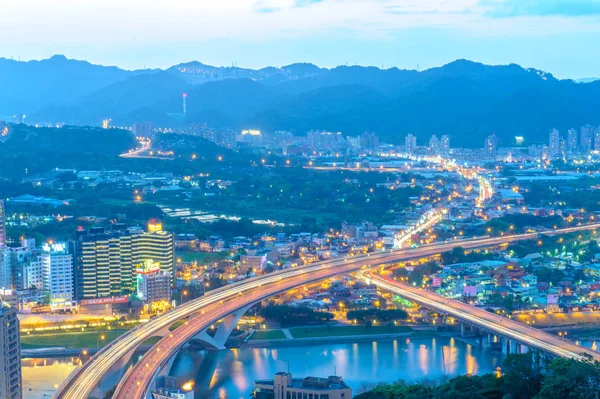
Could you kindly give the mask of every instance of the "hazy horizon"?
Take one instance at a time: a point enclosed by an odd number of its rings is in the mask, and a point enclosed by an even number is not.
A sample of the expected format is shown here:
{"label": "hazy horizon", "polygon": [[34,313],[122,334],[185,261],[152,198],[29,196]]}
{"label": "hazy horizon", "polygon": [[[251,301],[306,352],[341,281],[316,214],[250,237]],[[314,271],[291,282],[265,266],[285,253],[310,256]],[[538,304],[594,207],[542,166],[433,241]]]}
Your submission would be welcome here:
{"label": "hazy horizon", "polygon": [[462,58],[493,65],[513,63],[550,72],[557,77],[577,79],[600,76],[600,0],[228,0],[216,2],[182,0],[175,3],[163,0],[91,1],[62,0],[53,2],[42,0],[7,1],[1,8],[5,17],[0,28],[0,57],[25,60],[48,58],[53,54],[64,54],[69,58],[85,60],[95,64],[116,66],[126,69],[161,68],[193,60],[216,66],[230,66],[234,63],[241,67],[257,69],[266,66],[280,66],[298,62],[309,62],[327,68],[345,64],[410,69],[428,69]]}
{"label": "hazy horizon", "polygon": [[[275,67],[279,68],[295,64],[311,64],[320,68],[333,69],[340,66],[349,66],[372,67],[384,70],[395,68],[403,70],[417,70],[416,66],[404,68],[393,65],[387,65],[345,64],[323,66],[313,62],[307,61],[299,61],[278,65],[265,65],[254,67],[239,65],[217,65],[208,63],[201,60],[189,60],[183,61],[164,67],[157,67],[147,66],[140,68],[126,68],[119,65],[111,64],[105,64],[93,62],[85,59],[74,58],[64,54],[54,54],[44,58],[31,59],[25,60],[12,57],[7,57],[0,55],[0,59],[5,59],[22,63],[47,61],[54,57],[63,57],[73,61],[87,62],[91,64],[106,67],[116,67],[120,69],[129,71],[158,70],[165,70],[173,66],[194,62],[198,62],[205,65],[215,67],[234,67],[244,69],[258,70],[269,67]],[[433,65],[426,68],[421,67],[417,69],[421,72],[431,69],[438,68],[453,62],[463,60],[471,62],[483,64],[489,66],[505,66],[511,64],[516,64],[526,69],[533,68],[549,73],[560,79],[570,79],[575,80],[592,78],[596,79],[600,79],[600,77],[595,76],[575,77],[562,77],[554,75],[553,71],[545,70],[531,66],[514,63],[508,63],[490,64],[471,59],[458,58],[438,65]]]}

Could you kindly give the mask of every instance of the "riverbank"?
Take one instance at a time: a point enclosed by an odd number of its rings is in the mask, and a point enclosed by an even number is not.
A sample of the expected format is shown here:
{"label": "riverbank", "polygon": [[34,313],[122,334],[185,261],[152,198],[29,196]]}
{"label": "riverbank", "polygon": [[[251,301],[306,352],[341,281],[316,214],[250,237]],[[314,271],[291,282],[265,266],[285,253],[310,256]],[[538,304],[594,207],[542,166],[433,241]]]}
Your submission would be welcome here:
{"label": "riverbank", "polygon": [[[323,343],[356,342],[369,340],[386,341],[402,338],[424,338],[438,336],[453,336],[457,333],[453,331],[440,332],[436,327],[427,325],[421,326],[399,326],[326,325],[322,326],[308,326],[285,329],[256,330],[239,346],[250,347],[265,347],[287,345],[300,345],[308,343]],[[68,332],[48,334],[39,334],[25,335],[21,337],[22,357],[27,358],[60,357],[66,356],[91,355],[124,333],[112,330],[110,331],[80,332]],[[159,337],[152,337],[141,345],[139,350],[143,351],[148,349],[160,339]]]}
{"label": "riverbank", "polygon": [[298,327],[287,329],[263,330],[257,331],[247,338],[242,347],[261,347],[301,345],[309,343],[343,343],[374,340],[379,341],[388,341],[403,338],[425,338],[439,336],[453,336],[457,333],[454,331],[439,331],[434,327],[420,327],[416,328],[407,326],[373,326],[369,327],[363,326],[320,326],[316,327]]}
{"label": "riverbank", "polygon": [[[43,352],[43,356],[50,356],[45,353],[58,353],[55,356],[78,354],[85,350],[89,353],[94,352],[108,344],[121,335],[126,331],[109,330],[110,331],[79,332],[66,332],[46,334],[21,335],[21,345],[22,353],[34,354]],[[141,345],[150,346],[159,341],[159,337],[152,337]]]}
{"label": "riverbank", "polygon": [[[92,356],[100,350],[95,348],[87,349],[64,348],[58,347],[49,347],[51,348],[28,349],[21,349],[21,359],[55,358],[85,356]],[[142,353],[147,351],[154,345],[148,344],[142,344],[134,351],[137,353]]]}

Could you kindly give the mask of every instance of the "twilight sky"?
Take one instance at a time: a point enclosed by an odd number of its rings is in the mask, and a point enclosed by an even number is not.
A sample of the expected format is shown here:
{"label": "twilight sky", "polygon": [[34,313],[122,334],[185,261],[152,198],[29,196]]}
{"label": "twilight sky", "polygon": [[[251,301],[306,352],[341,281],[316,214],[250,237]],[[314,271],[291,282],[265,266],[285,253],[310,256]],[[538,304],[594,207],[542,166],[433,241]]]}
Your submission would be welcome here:
{"label": "twilight sky", "polygon": [[214,65],[231,65],[234,61],[241,67],[280,66],[295,62],[311,62],[324,67],[351,64],[423,69],[444,64],[460,57],[491,64],[516,63],[545,70],[561,78],[600,77],[600,0],[0,0],[0,56],[24,60],[47,58],[57,53],[95,63],[126,68],[167,67],[177,63],[194,60]]}

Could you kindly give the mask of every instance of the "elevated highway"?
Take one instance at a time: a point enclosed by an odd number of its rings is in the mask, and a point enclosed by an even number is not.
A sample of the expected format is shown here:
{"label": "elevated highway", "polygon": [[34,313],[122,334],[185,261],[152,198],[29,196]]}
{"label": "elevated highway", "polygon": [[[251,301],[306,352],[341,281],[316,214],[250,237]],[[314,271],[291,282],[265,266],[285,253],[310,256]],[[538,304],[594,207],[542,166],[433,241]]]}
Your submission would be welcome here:
{"label": "elevated highway", "polygon": [[480,308],[477,308],[461,302],[443,297],[433,292],[398,282],[388,277],[371,274],[366,279],[382,289],[429,308],[452,316],[460,320],[481,327],[486,330],[527,345],[531,347],[545,351],[561,357],[583,360],[582,354],[587,354],[600,361],[600,353],[593,350],[575,344],[568,340],[564,340],[559,337],[531,327]]}
{"label": "elevated highway", "polygon": [[[528,233],[519,235],[489,238],[457,240],[413,248],[387,251],[330,260],[285,270],[249,279],[211,291],[202,297],[179,306],[131,330],[106,346],[80,368],[75,370],[59,388],[52,398],[69,399],[77,399],[88,398],[106,374],[128,359],[139,345],[149,338],[158,335],[164,337],[133,366],[121,380],[113,397],[118,398],[144,398],[158,372],[187,341],[196,336],[211,343],[211,338],[204,332],[214,323],[238,312],[263,299],[299,286],[338,275],[342,275],[376,266],[384,265],[437,254],[448,251],[459,245],[466,249],[472,249],[490,247],[521,240],[536,239],[537,233]],[[556,230],[556,234],[587,230],[594,230],[600,228],[600,223]],[[169,328],[173,323],[186,318],[187,323],[170,333]],[[218,342],[212,341],[213,346],[219,346]]]}

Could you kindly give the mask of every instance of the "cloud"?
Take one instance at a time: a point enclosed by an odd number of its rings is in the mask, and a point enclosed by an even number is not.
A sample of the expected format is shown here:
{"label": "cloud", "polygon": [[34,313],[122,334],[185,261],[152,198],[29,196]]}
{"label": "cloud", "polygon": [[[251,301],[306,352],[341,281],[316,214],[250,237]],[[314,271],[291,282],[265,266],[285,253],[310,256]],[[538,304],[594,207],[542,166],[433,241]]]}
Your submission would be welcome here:
{"label": "cloud", "polygon": [[500,18],[530,16],[552,16],[575,17],[593,16],[600,15],[600,0],[483,0],[479,4],[489,10],[484,14],[489,17]]}
{"label": "cloud", "polygon": [[[541,0],[534,2],[527,0],[217,0],[126,0],[1,0],[0,15],[7,15],[0,27],[0,56],[21,54],[22,49],[47,46],[57,53],[70,46],[89,46],[97,48],[124,48],[169,45],[174,47],[195,43],[228,43],[232,45],[286,41],[297,43],[317,37],[321,40],[369,40],[375,43],[392,42],[398,38],[420,30],[433,30],[443,37],[450,34],[473,37],[523,37],[556,35],[578,32],[599,32],[600,28],[597,18],[567,18],[561,15],[548,14],[556,5],[595,4],[581,0]],[[528,17],[512,18],[507,16],[523,14],[528,11]],[[537,16],[545,3],[546,16]]]}
{"label": "cloud", "polygon": [[310,5],[322,2],[324,0],[296,0],[296,6],[299,7],[310,6]]}
{"label": "cloud", "polygon": [[289,8],[298,8],[310,6],[325,1],[323,0],[257,0],[254,5],[254,9],[259,13],[269,13],[283,10]]}

